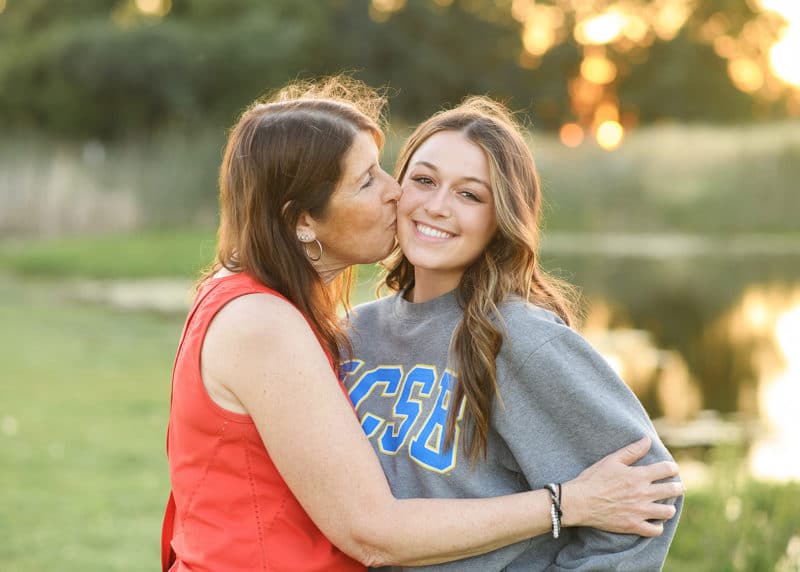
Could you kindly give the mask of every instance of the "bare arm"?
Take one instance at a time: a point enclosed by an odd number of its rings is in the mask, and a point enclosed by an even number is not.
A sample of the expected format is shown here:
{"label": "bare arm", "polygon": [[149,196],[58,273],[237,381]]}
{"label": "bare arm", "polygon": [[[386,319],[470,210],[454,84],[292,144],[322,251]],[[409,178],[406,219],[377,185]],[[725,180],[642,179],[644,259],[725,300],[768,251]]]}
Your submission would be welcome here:
{"label": "bare arm", "polygon": [[[342,550],[367,565],[377,566],[389,563],[422,565],[454,560],[486,552],[550,531],[549,495],[542,490],[486,499],[418,499],[398,500],[393,497],[379,463],[308,324],[295,308],[274,296],[249,294],[228,304],[211,323],[202,352],[203,379],[213,397],[215,387],[230,393],[254,420],[272,460],[305,510],[328,538]],[[638,492],[624,497],[644,508],[666,491],[653,489],[651,476],[628,466],[646,452],[648,443],[640,443],[639,448],[606,460],[565,486],[572,503],[570,524],[605,524],[618,530],[653,535],[659,531],[644,529],[644,519],[632,520],[626,513],[632,507],[615,501],[621,496],[615,480],[623,478],[636,480]],[[655,472],[673,474],[676,468],[662,464]],[[665,518],[657,515],[636,510],[647,518]],[[606,511],[589,510],[599,506],[612,507]]]}

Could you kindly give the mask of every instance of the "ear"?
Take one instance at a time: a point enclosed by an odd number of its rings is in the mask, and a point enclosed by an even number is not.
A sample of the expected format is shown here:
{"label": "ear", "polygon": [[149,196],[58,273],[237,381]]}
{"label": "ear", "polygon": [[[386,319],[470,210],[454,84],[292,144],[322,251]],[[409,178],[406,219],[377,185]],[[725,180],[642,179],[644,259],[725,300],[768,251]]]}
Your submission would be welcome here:
{"label": "ear", "polygon": [[316,222],[306,210],[300,214],[296,227],[296,234],[299,240],[305,243],[314,241],[316,238]]}

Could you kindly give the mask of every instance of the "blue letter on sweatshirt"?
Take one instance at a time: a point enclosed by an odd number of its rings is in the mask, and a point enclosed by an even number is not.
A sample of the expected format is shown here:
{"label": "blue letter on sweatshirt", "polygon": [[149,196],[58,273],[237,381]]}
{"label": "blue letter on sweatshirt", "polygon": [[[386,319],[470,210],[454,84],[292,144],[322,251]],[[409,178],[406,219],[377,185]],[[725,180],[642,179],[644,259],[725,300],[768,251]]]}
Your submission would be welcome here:
{"label": "blue letter on sweatshirt", "polygon": [[446,371],[441,378],[439,393],[434,407],[420,432],[412,439],[409,449],[410,457],[426,468],[443,474],[456,466],[456,451],[458,444],[459,428],[457,423],[455,428],[454,443],[445,450],[445,434],[448,412],[452,405],[452,392],[453,376],[451,372]]}
{"label": "blue letter on sweatshirt", "polygon": [[391,422],[387,424],[378,442],[381,452],[388,454],[395,454],[404,444],[410,431],[416,422],[422,407],[419,399],[415,399],[411,396],[415,386],[419,387],[419,396],[426,398],[430,397],[433,390],[436,378],[435,367],[423,365],[417,365],[407,374],[399,397],[394,403],[393,418],[402,418],[402,422],[398,426],[396,422]]}
{"label": "blue letter on sweatshirt", "polygon": [[[369,395],[376,386],[383,386],[382,395],[393,396],[397,394],[402,374],[402,368],[398,366],[383,366],[364,373],[350,389],[349,396],[356,410]],[[378,430],[385,420],[368,412],[361,420],[362,427],[367,436],[371,436]]]}

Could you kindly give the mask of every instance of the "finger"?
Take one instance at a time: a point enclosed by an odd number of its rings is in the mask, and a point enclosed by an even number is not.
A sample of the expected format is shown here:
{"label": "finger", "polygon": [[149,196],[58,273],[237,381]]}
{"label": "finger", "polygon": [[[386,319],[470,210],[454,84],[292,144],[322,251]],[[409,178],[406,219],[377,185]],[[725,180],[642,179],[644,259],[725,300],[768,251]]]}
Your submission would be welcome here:
{"label": "finger", "polygon": [[674,517],[677,511],[676,507],[670,504],[652,503],[648,507],[646,513],[646,518],[656,520],[668,520]]}
{"label": "finger", "polygon": [[642,521],[635,527],[633,533],[645,537],[657,537],[663,533],[663,523],[653,523],[645,521]]}
{"label": "finger", "polygon": [[679,469],[677,463],[670,461],[664,461],[640,467],[639,468],[643,473],[651,482],[673,477],[678,475]]}
{"label": "finger", "polygon": [[630,465],[644,456],[650,448],[651,444],[651,441],[649,437],[645,437],[620,449],[609,455],[608,457],[613,458],[627,465]]}
{"label": "finger", "polygon": [[651,493],[654,500],[669,499],[678,497],[684,495],[684,487],[680,481],[673,481],[675,482],[660,483],[652,484],[649,488],[648,492]]}

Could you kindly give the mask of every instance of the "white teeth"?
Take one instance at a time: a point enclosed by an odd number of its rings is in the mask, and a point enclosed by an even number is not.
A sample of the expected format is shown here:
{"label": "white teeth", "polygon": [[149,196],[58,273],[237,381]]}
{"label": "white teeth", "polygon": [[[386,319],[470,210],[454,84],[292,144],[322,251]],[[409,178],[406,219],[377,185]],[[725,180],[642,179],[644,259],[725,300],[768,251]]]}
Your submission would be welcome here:
{"label": "white teeth", "polygon": [[448,233],[429,227],[420,223],[417,223],[417,228],[420,233],[426,236],[437,238],[449,238],[453,236]]}

